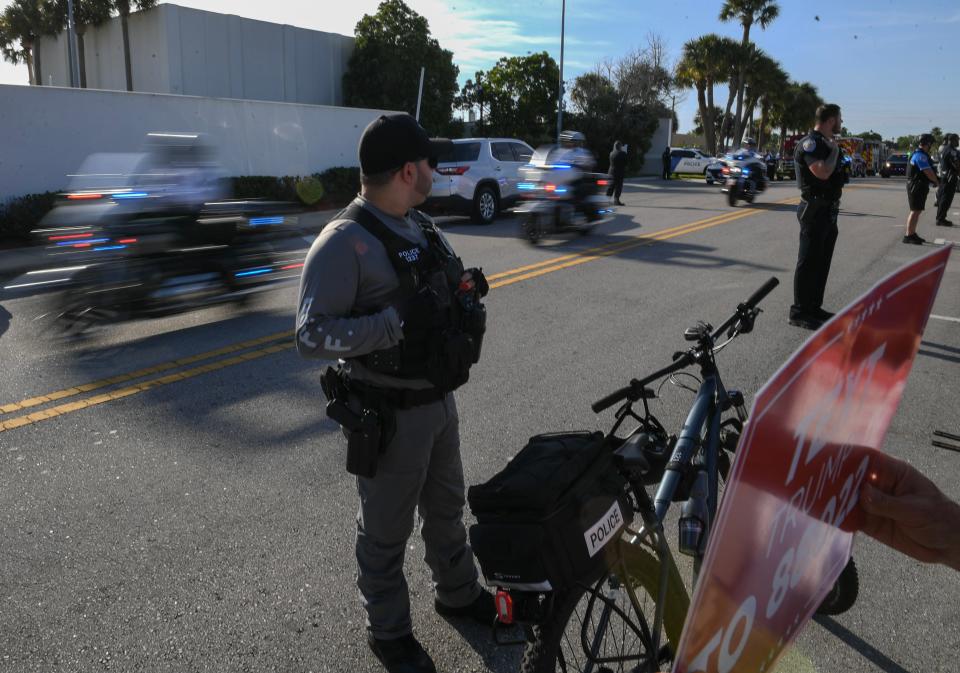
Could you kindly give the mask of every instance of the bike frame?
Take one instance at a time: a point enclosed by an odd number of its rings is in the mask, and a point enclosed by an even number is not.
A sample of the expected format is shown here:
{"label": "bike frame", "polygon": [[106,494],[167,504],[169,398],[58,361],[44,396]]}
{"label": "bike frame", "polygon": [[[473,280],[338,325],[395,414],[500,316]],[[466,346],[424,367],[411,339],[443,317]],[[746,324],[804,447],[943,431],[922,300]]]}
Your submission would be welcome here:
{"label": "bike frame", "polygon": [[[707,514],[702,541],[694,561],[693,586],[697,584],[704,554],[718,510],[722,415],[734,406],[741,424],[746,418],[741,395],[732,396],[722,382],[714,356],[740,333],[749,332],[759,311],[756,306],[779,282],[773,277],[745,302],[739,305],[736,313],[711,334],[712,327],[702,323],[684,333],[688,340],[697,341],[698,346],[685,354],[675,354],[673,364],[604,398],[593,405],[593,411],[598,412],[623,399],[629,400],[617,413],[617,420],[609,435],[613,435],[628,416],[640,421],[642,427],[663,429],[660,423],[649,413],[645,384],[695,363],[700,366],[701,382],[652,501],[641,479],[627,476],[643,523],[639,531],[627,530],[633,534],[629,540],[621,538],[618,545],[638,545],[645,539],[658,551],[659,578],[652,633],[648,627],[635,592],[629,581],[624,582],[633,611],[640,616],[642,630],[608,598],[599,596],[603,577],[595,587],[586,587],[592,594],[591,602],[599,598],[605,605],[598,624],[607,626],[612,611],[619,613],[634,632],[649,640],[649,649],[655,672],[660,652],[660,634],[663,629],[668,579],[675,564],[664,533],[664,520],[685,475],[692,466],[705,468],[708,482]],[[583,620],[582,642],[592,667],[599,663],[594,657],[604,633],[599,629],[588,652],[585,632],[587,620]],[[632,403],[642,399],[646,416],[642,418],[632,411]],[[629,578],[624,553],[618,563],[621,578]],[[717,338],[729,329],[726,342],[716,346]]]}

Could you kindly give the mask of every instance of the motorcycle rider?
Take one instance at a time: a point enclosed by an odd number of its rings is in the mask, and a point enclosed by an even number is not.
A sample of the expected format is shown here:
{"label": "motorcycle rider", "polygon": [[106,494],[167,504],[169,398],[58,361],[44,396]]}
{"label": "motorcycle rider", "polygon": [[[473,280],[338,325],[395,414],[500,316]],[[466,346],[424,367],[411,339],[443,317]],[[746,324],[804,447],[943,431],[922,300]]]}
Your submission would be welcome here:
{"label": "motorcycle rider", "polygon": [[[585,137],[583,133],[571,130],[560,132],[560,145],[548,154],[548,163],[554,170],[556,174],[551,178],[558,184],[566,185],[571,192],[573,205],[577,210],[581,210],[584,200],[588,193],[586,181],[586,174],[594,171],[596,166],[596,160],[593,154],[585,146]],[[594,213],[590,212],[583,213],[590,219],[597,217]]]}
{"label": "motorcycle rider", "polygon": [[756,141],[752,138],[747,137],[741,144],[741,148],[734,153],[731,158],[736,165],[743,169],[749,169],[750,175],[756,182],[756,192],[762,191],[766,188],[767,178],[767,164],[764,156],[758,153]]}
{"label": "motorcycle rider", "polygon": [[940,188],[939,186],[936,203],[937,209],[936,226],[953,226],[952,222],[947,219],[948,212],[952,204],[953,198],[956,191],[960,174],[960,152],[957,148],[960,143],[960,137],[955,133],[951,133],[944,136],[944,141],[939,150]]}

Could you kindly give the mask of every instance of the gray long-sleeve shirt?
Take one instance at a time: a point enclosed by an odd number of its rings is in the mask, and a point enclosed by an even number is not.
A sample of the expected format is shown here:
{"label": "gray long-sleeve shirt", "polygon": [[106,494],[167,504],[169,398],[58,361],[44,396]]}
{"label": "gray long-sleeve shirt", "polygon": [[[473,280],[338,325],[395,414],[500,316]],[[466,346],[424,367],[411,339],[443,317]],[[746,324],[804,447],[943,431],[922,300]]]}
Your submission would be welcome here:
{"label": "gray long-sleeve shirt", "polygon": [[[399,280],[383,245],[361,225],[353,221],[342,219],[330,222],[313,243],[306,257],[300,284],[296,337],[297,350],[303,357],[344,360],[395,346],[404,338],[399,315],[391,303],[399,286]],[[420,227],[409,215],[402,219],[387,214],[359,195],[354,201],[374,214],[394,232],[425,249],[429,245]],[[355,361],[343,362],[349,377],[392,388],[426,388],[432,386],[427,380],[398,378],[370,371]]]}

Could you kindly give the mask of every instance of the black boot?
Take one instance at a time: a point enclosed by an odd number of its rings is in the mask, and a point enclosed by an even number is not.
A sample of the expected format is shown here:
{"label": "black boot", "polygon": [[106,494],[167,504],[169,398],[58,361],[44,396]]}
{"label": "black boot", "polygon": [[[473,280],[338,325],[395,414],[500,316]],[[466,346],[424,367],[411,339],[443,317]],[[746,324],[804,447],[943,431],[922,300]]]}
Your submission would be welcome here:
{"label": "black boot", "polygon": [[470,603],[465,606],[457,607],[448,606],[442,603],[438,600],[435,601],[435,610],[440,614],[447,617],[466,617],[485,625],[491,625],[496,617],[497,613],[493,595],[489,592],[482,589],[480,595]]}
{"label": "black boot", "polygon": [[429,655],[412,634],[396,639],[385,640],[373,638],[372,634],[368,634],[368,644],[373,653],[389,673],[437,673],[434,663]]}

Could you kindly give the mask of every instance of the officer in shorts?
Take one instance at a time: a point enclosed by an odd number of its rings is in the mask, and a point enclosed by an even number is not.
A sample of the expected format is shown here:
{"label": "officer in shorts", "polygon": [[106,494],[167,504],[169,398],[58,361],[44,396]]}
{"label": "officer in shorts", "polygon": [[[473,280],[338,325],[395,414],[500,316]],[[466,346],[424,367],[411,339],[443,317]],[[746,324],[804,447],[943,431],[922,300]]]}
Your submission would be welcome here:
{"label": "officer in shorts", "polygon": [[916,233],[919,217],[924,209],[929,192],[930,186],[939,187],[939,181],[933,169],[933,163],[928,152],[935,141],[933,134],[925,133],[919,136],[917,143],[917,148],[911,155],[907,165],[907,193],[910,212],[907,219],[906,232],[902,243],[920,245],[927,242]]}
{"label": "officer in shorts", "polygon": [[479,358],[486,316],[481,299],[489,288],[480,269],[465,269],[432,219],[414,209],[429,195],[438,156],[451,142],[432,139],[409,114],[381,116],[366,127],[359,144],[362,193],[323,229],[306,257],[300,288],[296,338],[298,351],[304,357],[340,360],[322,376],[328,416],[340,423],[347,438],[347,470],[357,475],[359,499],[356,546],[358,593],[367,612],[368,645],[390,673],[433,673],[436,666],[413,635],[407,584],[403,573],[404,557],[417,513],[434,584],[436,612],[449,617],[466,617],[491,625],[496,613],[492,594],[482,589],[462,519],[465,497],[454,389],[466,382],[470,368]]}

